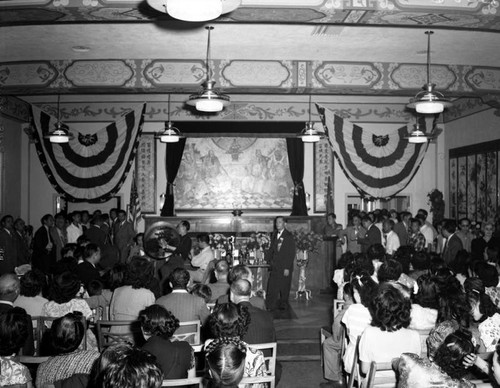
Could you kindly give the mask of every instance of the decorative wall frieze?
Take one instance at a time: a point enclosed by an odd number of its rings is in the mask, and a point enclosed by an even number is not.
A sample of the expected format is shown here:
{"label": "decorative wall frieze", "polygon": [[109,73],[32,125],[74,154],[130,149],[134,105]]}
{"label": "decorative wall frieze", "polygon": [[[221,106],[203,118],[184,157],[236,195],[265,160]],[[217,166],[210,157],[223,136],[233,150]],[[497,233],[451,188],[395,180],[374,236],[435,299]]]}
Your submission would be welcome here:
{"label": "decorative wall frieze", "polygon": [[[270,5],[268,1],[256,0],[243,0],[241,6],[229,14],[220,16],[217,22],[280,22],[332,24],[381,25],[404,25],[446,27],[466,29],[500,30],[498,2],[489,2],[462,0],[441,0],[437,1],[419,0],[288,0],[274,2]],[[39,23],[70,22],[92,22],[115,21],[122,22],[153,21],[165,19],[165,15],[152,11],[139,0],[12,0],[0,2],[0,25],[17,25]]]}
{"label": "decorative wall frieze", "polygon": [[[412,96],[426,83],[426,66],[421,64],[314,61],[225,60],[213,60],[214,78],[218,87],[224,88],[228,93],[283,94],[390,95]],[[10,62],[0,63],[0,90],[7,94],[32,94],[93,92],[98,93],[190,93],[197,91],[206,78],[206,70],[202,60],[188,60],[136,59],[114,60],[41,61],[37,62]],[[500,94],[500,67],[492,68],[435,64],[432,69],[432,78],[438,89],[451,97],[473,96],[489,93]]]}
{"label": "decorative wall frieze", "polygon": [[10,96],[4,96],[0,95],[0,115],[4,115],[15,119],[20,121],[27,122],[29,121],[30,114],[29,109],[29,104],[26,102],[18,98]]}

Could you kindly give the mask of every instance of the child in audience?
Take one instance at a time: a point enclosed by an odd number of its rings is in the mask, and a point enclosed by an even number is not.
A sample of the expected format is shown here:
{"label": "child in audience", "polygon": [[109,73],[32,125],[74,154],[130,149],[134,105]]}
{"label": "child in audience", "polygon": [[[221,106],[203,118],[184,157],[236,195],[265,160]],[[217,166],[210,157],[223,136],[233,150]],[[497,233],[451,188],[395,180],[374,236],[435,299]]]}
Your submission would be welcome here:
{"label": "child in audience", "polygon": [[236,338],[226,338],[226,339],[213,342],[206,347],[206,359],[209,371],[209,380],[208,387],[213,388],[236,388],[243,378],[245,370],[245,363],[247,350],[245,344]]}

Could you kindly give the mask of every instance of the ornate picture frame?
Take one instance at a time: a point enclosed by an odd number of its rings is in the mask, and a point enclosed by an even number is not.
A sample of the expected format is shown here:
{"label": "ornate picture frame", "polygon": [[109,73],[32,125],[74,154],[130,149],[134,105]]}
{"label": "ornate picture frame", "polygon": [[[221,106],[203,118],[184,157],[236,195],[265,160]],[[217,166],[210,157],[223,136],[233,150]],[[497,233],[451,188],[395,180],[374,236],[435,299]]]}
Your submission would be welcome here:
{"label": "ornate picture frame", "polygon": [[327,139],[323,139],[314,144],[314,205],[314,213],[326,213],[327,209],[327,204],[329,195],[333,197],[334,183],[334,156],[330,145]]}

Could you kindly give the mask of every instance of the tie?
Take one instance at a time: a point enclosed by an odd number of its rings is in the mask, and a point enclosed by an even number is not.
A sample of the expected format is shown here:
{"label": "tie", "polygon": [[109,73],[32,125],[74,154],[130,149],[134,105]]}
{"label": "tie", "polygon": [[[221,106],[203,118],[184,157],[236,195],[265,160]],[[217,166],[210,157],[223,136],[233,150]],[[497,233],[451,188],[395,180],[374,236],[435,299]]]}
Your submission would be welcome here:
{"label": "tie", "polygon": [[384,233],[383,237],[384,239],[384,247],[388,246],[387,245],[387,234]]}

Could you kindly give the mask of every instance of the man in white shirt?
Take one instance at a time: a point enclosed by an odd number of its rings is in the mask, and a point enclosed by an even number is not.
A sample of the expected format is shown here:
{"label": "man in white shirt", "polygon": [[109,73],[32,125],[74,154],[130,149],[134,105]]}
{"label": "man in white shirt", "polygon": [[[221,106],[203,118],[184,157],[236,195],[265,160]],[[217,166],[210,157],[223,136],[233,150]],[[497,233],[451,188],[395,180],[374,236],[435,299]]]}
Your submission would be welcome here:
{"label": "man in white shirt", "polygon": [[422,225],[420,229],[420,232],[424,235],[426,243],[425,244],[425,249],[428,253],[430,251],[433,245],[434,241],[434,235],[433,231],[426,222],[425,220],[425,216],[421,214],[417,214],[416,218],[420,220]]}
{"label": "man in white shirt", "polygon": [[83,234],[83,230],[81,224],[81,216],[80,212],[76,211],[74,211],[71,215],[72,223],[68,226],[66,230],[67,236],[67,243],[77,243],[77,239]]}
{"label": "man in white shirt", "polygon": [[394,223],[391,219],[386,219],[383,223],[383,239],[382,241],[388,255],[393,255],[397,250],[400,246],[399,236],[393,231]]}
{"label": "man in white shirt", "polygon": [[193,267],[198,267],[198,269],[194,271],[189,271],[190,277],[192,281],[197,282],[202,282],[207,268],[210,262],[214,260],[214,255],[212,250],[209,244],[210,240],[208,234],[200,234],[197,236],[198,246],[202,249],[196,256],[192,254],[192,258],[191,263]]}

